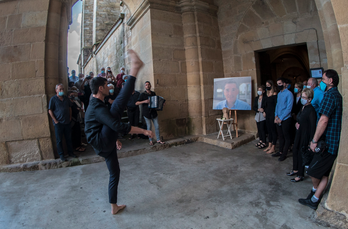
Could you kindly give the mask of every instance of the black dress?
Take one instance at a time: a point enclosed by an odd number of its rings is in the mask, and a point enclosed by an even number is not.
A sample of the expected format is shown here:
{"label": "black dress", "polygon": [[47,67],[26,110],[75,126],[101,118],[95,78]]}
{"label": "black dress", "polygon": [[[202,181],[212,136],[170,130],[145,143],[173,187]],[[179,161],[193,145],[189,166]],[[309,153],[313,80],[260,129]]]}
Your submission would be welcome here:
{"label": "black dress", "polygon": [[297,103],[297,98],[296,93],[294,96],[294,100],[293,104],[292,111],[291,110],[292,118],[291,130],[291,143],[293,144],[295,139],[296,131],[295,124],[297,121],[296,117],[297,115],[301,110],[303,106],[300,98]]}
{"label": "black dress", "polygon": [[265,96],[264,110],[266,114],[266,125],[268,132],[268,134],[269,142],[273,144],[274,145],[276,145],[278,134],[277,136],[276,124],[274,123],[275,115],[275,110],[277,102],[277,95],[273,95],[271,96]]}
{"label": "black dress", "polygon": [[296,130],[296,134],[294,143],[293,152],[293,170],[298,170],[298,176],[304,176],[304,168],[302,165],[302,159],[301,150],[302,146],[307,147],[314,136],[316,128],[316,121],[317,117],[316,112],[314,108],[311,104],[308,105],[303,107],[303,108],[297,115],[297,121],[300,125],[298,130]]}

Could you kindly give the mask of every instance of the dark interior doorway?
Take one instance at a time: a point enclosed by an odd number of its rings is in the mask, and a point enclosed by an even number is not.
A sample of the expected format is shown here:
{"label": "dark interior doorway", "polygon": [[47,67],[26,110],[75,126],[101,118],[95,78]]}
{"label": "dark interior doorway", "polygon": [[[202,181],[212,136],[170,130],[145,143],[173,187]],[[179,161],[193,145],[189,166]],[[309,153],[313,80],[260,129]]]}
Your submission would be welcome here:
{"label": "dark interior doorway", "polygon": [[291,46],[286,46],[259,51],[255,52],[257,63],[258,81],[260,85],[265,85],[267,80],[273,80],[274,83],[276,83],[277,78],[282,77],[288,79],[292,82],[292,89],[296,82],[302,82],[310,78],[310,71],[308,54],[307,45],[302,43],[301,45]]}

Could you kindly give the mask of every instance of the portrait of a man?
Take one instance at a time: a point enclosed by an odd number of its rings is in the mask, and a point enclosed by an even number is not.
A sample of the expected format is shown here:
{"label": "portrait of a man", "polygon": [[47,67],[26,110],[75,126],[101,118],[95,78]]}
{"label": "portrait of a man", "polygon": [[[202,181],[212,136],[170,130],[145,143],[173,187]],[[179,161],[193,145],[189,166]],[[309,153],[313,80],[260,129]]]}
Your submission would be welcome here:
{"label": "portrait of a man", "polygon": [[[213,108],[218,110],[226,108],[233,110],[251,110],[251,91],[245,89],[249,89],[251,78],[249,77],[238,77],[234,78],[222,79],[217,79],[220,80],[214,83],[214,97]],[[240,79],[242,78],[248,78],[246,79]],[[238,83],[242,80],[242,83]]]}

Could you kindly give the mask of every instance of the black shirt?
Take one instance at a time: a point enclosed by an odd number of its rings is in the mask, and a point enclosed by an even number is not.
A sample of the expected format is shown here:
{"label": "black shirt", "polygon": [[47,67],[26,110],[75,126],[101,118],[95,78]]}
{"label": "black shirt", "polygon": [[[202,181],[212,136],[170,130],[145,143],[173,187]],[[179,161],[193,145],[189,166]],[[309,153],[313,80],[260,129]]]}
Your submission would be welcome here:
{"label": "black shirt", "polygon": [[109,103],[109,99],[114,100],[115,100],[118,94],[116,94],[115,91],[113,95],[110,94],[104,98],[104,101],[107,106],[108,106],[109,110],[111,109],[111,105],[113,104]]}
{"label": "black shirt", "polygon": [[[149,104],[147,103],[141,104],[142,106],[142,115],[147,118],[150,119],[156,118],[157,117],[157,113],[156,109],[152,109],[148,107]],[[138,99],[138,101],[142,101],[147,100],[149,96],[155,96],[156,94],[155,92],[151,91],[151,94],[150,94],[145,91],[146,92],[141,93]]]}
{"label": "black shirt", "polygon": [[275,114],[275,110],[277,102],[277,95],[273,95],[269,97],[267,95],[263,97],[265,98],[264,110],[266,113],[266,117],[273,118],[274,120]]}
{"label": "black shirt", "polygon": [[[50,100],[48,109],[52,111],[57,121],[62,124],[69,124],[70,122],[70,108],[72,105],[71,101],[65,96],[63,96],[63,100],[60,100],[57,95],[54,95]],[[55,125],[54,121],[53,124]]]}
{"label": "black shirt", "polygon": [[130,124],[123,123],[118,119],[112,116],[107,106],[104,102],[99,99],[93,97],[90,101],[88,109],[85,116],[85,132],[87,140],[93,147],[98,155],[102,150],[101,140],[101,132],[103,125],[106,125],[116,132],[127,134],[131,129]]}
{"label": "black shirt", "polygon": [[138,101],[140,94],[138,91],[135,91],[134,94],[132,94],[127,103],[127,107],[129,110],[133,110],[137,108],[138,106],[134,104]]}

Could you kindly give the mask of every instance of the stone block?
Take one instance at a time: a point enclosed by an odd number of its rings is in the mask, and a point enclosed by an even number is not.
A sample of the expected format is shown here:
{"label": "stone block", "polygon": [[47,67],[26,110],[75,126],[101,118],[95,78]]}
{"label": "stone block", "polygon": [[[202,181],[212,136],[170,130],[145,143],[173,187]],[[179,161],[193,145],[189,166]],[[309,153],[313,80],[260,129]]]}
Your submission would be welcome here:
{"label": "stone block", "polygon": [[156,95],[161,96],[165,99],[167,100],[171,100],[170,91],[169,87],[156,86],[155,93],[156,91]]}
{"label": "stone block", "polygon": [[297,12],[296,0],[285,0],[287,1],[283,1],[284,6],[288,14],[295,12]]}
{"label": "stone block", "polygon": [[268,4],[264,1],[256,1],[253,5],[252,7],[255,11],[264,21],[269,20],[274,17],[276,16],[270,8]]}
{"label": "stone block", "polygon": [[195,24],[196,22],[196,21],[195,17],[194,12],[185,12],[183,13],[182,14],[182,23],[185,24]]}
{"label": "stone block", "polygon": [[173,25],[171,23],[163,21],[152,20],[151,23],[152,34],[153,33],[161,34],[165,34],[172,35],[173,33]]}
{"label": "stone block", "polygon": [[200,117],[190,117],[189,119],[189,123],[188,127],[189,125],[188,134],[191,135],[198,135],[203,133],[202,122],[202,118]]}
{"label": "stone block", "polygon": [[186,68],[188,73],[199,72],[201,71],[200,66],[200,62],[198,61],[191,60],[193,61],[187,61],[186,64]]}
{"label": "stone block", "polygon": [[161,119],[173,119],[178,117],[178,108],[180,104],[180,102],[178,101],[168,100],[170,101],[166,101],[166,103],[160,115]]}
{"label": "stone block", "polygon": [[0,44],[3,46],[7,46],[11,45],[13,38],[13,31],[11,30],[2,30],[4,31],[0,31]]}
{"label": "stone block", "polygon": [[18,79],[29,78],[33,78],[36,76],[35,65],[35,61],[28,61],[26,62],[21,62],[13,63],[12,66],[12,79]]}
{"label": "stone block", "polygon": [[261,42],[263,48],[266,49],[264,48],[268,48],[272,47],[272,40],[269,38],[265,39],[262,39]]}
{"label": "stone block", "polygon": [[196,27],[196,25],[194,24],[184,24],[183,27],[183,31],[185,36],[192,35],[193,35],[193,36],[197,34]]}
{"label": "stone block", "polygon": [[43,42],[39,43],[35,43],[31,44],[30,59],[44,59],[45,53],[45,43]]}
{"label": "stone block", "polygon": [[[153,43],[157,45],[170,46],[178,46],[183,47],[184,43],[183,38],[181,37],[174,37],[170,35],[154,35],[153,33],[152,37],[152,44]],[[151,43],[147,43],[150,45]]]}
{"label": "stone block", "polygon": [[248,27],[250,28],[257,27],[261,27],[262,25],[262,19],[253,12],[254,11],[249,10],[245,15],[243,19],[243,23]]}
{"label": "stone block", "polygon": [[250,53],[246,54],[242,56],[243,64],[243,70],[255,69],[256,68],[255,63],[255,58],[254,53]]}
{"label": "stone block", "polygon": [[290,33],[294,33],[296,31],[296,27],[297,27],[295,23],[293,21],[287,20],[289,21],[285,21],[283,24],[283,29],[285,34]]}
{"label": "stone block", "polygon": [[172,12],[165,11],[153,9],[151,11],[151,20],[167,21],[168,22],[173,23],[180,24],[182,23],[182,19],[181,14]]}
{"label": "stone block", "polygon": [[271,41],[272,40],[273,47],[280,46],[284,45],[284,37],[285,36],[282,35],[278,36],[272,37]]}
{"label": "stone block", "polygon": [[203,99],[201,97],[201,86],[199,85],[195,85],[197,86],[188,86],[187,89],[188,93],[187,91],[188,100],[190,101],[191,100],[199,100]]}
{"label": "stone block", "polygon": [[7,23],[7,27],[8,31],[10,29],[16,29],[21,27],[22,19],[22,14],[16,14],[14,15],[9,15],[8,18]]}
{"label": "stone block", "polygon": [[186,87],[171,87],[170,90],[170,95],[171,100],[183,101],[187,100],[187,91]]}
{"label": "stone block", "polygon": [[9,164],[9,158],[6,146],[6,143],[4,142],[0,142],[0,165],[4,165]]}
{"label": "stone block", "polygon": [[[212,29],[212,27],[205,24],[198,24],[198,32],[200,36],[211,36],[213,34]],[[217,34],[216,32],[215,34]]]}
{"label": "stone block", "polygon": [[40,95],[44,94],[45,92],[45,83],[44,78],[37,78],[33,79],[12,80],[4,82],[3,82],[1,98],[13,98],[25,96]]}
{"label": "stone block", "polygon": [[285,34],[284,37],[284,44],[286,45],[291,44],[295,44],[295,34]]}
{"label": "stone block", "polygon": [[45,160],[54,159],[54,153],[51,139],[49,138],[40,138],[39,141],[39,145],[42,157],[42,160]]}
{"label": "stone block", "polygon": [[233,57],[234,63],[234,70],[237,71],[241,71],[242,69],[242,61],[241,56],[235,56]]}
{"label": "stone block", "polygon": [[2,72],[0,75],[0,81],[4,81],[12,79],[11,78],[11,64],[0,64],[0,68]]}
{"label": "stone block", "polygon": [[305,14],[311,13],[315,7],[311,5],[315,2],[313,1],[309,1],[297,0],[297,7],[299,12],[301,16]]}
{"label": "stone block", "polygon": [[7,17],[0,17],[0,31],[7,29],[6,28],[7,21]]}
{"label": "stone block", "polygon": [[270,36],[270,32],[268,28],[266,27],[262,27],[258,29],[257,28],[257,32],[260,39],[268,38]]}
{"label": "stone block", "polygon": [[276,0],[269,0],[269,3],[273,9],[273,11],[278,17],[282,17],[286,15],[286,13],[283,3],[282,5],[282,1]]}
{"label": "stone block", "polygon": [[14,102],[13,99],[3,99],[5,100],[0,100],[0,117],[2,118],[6,118],[14,116],[14,105],[13,107]]}
{"label": "stone block", "polygon": [[173,59],[176,60],[185,60],[186,56],[185,55],[185,50],[183,49],[177,49],[173,51]]}
{"label": "stone block", "polygon": [[35,65],[36,77],[44,77],[45,75],[45,61],[43,60],[37,60]]}
{"label": "stone block", "polygon": [[185,47],[196,47],[197,45],[198,40],[196,36],[187,36],[189,37],[185,37]]}
{"label": "stone block", "polygon": [[338,24],[341,25],[348,24],[348,16],[346,12],[346,11],[348,7],[348,2],[343,0],[344,1],[338,1],[332,2],[332,6],[333,6],[335,12],[335,16]]}
{"label": "stone block", "polygon": [[40,96],[35,96],[31,97],[26,97],[20,98],[13,100],[13,106],[14,112],[13,110],[14,116],[32,115],[35,114],[40,114],[44,112],[43,109],[42,97]]}
{"label": "stone block", "polygon": [[20,122],[18,119],[14,119],[11,118],[7,119],[0,119],[0,142],[17,140],[21,140],[22,138],[21,127]]}
{"label": "stone block", "polygon": [[14,31],[13,44],[36,43],[34,42],[44,42],[45,40],[46,27],[37,27],[33,28],[27,28],[15,29]]}
{"label": "stone block", "polygon": [[347,212],[348,210],[348,193],[346,192],[342,192],[342,190],[347,190],[348,188],[348,165],[344,164],[337,163],[334,176],[332,182],[327,202],[328,207],[338,212]]}
{"label": "stone block", "polygon": [[186,61],[182,61],[181,63],[180,61],[180,73],[186,73],[187,71],[187,66]]}
{"label": "stone block", "polygon": [[183,36],[183,29],[182,25],[175,25],[174,23],[173,28],[173,34],[177,36]]}
{"label": "stone block", "polygon": [[219,48],[220,50],[220,47],[216,47],[216,43],[215,40],[209,37],[202,37],[201,35],[200,40],[200,45],[203,46],[207,46],[211,48]]}
{"label": "stone block", "polygon": [[274,23],[276,24],[272,24],[269,26],[270,36],[275,36],[282,35],[283,33],[283,25],[280,23]]}
{"label": "stone block", "polygon": [[167,73],[179,73],[179,62],[169,61],[154,61],[153,64],[154,73],[156,74]]}
{"label": "stone block", "polygon": [[249,27],[244,24],[240,24],[239,28],[238,26],[237,34],[241,34],[245,32],[249,31]]}
{"label": "stone block", "polygon": [[219,49],[203,48],[201,48],[201,53],[202,57],[200,57],[206,60],[218,60],[218,61],[222,60],[222,51]]}
{"label": "stone block", "polygon": [[7,142],[7,146],[9,155],[9,159],[11,164],[22,163],[32,162],[41,160],[40,149],[39,151],[38,141],[36,140],[27,140],[23,141],[19,141]]}
{"label": "stone block", "polygon": [[308,30],[304,30],[306,31],[296,33],[295,40],[296,43],[300,43],[307,42],[307,39],[309,31]]}
{"label": "stone block", "polygon": [[186,60],[198,60],[199,56],[198,49],[197,47],[192,47],[190,48],[186,48],[185,51]]}
{"label": "stone block", "polygon": [[212,25],[212,20],[210,15],[206,13],[199,11],[198,10],[196,14],[197,22],[200,23],[206,24],[208,25]]}
{"label": "stone block", "polygon": [[155,74],[154,77],[156,84],[156,88],[157,90],[157,86],[166,87],[176,86],[177,84],[177,74]]}
{"label": "stone block", "polygon": [[0,13],[1,16],[5,16],[15,14],[17,13],[17,9],[18,1],[8,1],[6,2],[1,2]]}
{"label": "stone block", "polygon": [[26,0],[24,1],[20,1],[19,4],[18,11],[19,13],[35,11],[48,11],[49,1],[43,0]]}

